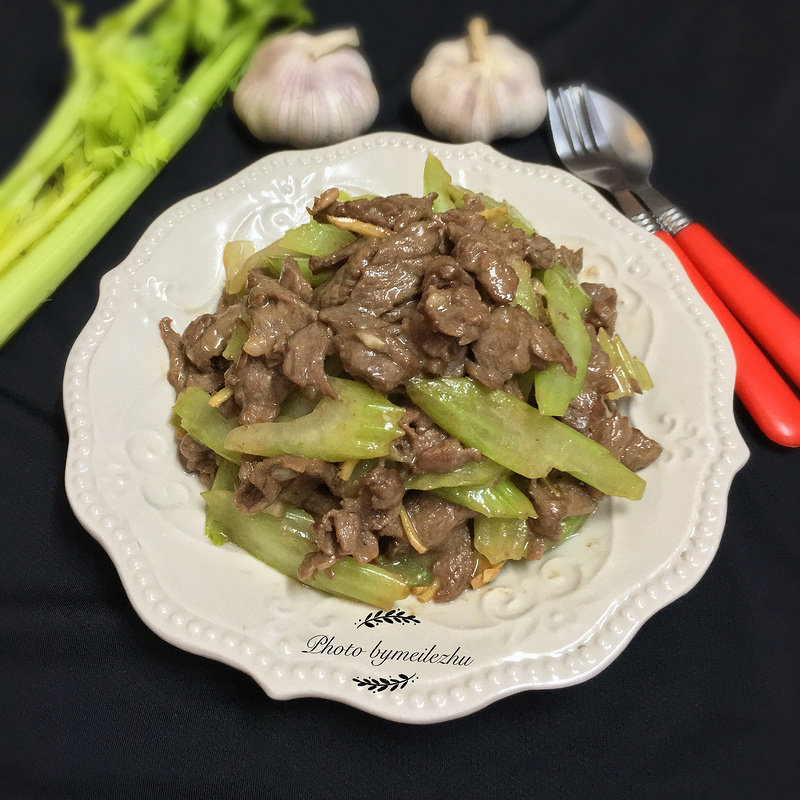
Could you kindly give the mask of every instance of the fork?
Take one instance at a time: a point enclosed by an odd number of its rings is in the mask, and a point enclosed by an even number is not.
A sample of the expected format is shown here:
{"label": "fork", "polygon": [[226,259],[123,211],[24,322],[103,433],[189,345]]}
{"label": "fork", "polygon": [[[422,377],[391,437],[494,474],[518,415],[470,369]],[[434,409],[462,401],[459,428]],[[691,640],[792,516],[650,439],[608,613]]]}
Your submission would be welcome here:
{"label": "fork", "polygon": [[550,128],[555,150],[565,167],[579,178],[612,193],[624,214],[666,244],[676,256],[698,292],[717,318],[731,342],[737,365],[735,388],[737,394],[762,432],[773,441],[784,446],[800,446],[800,401],[772,364],[707,282],[671,235],[661,228],[630,190],[622,163],[602,130],[591,117],[582,88],[571,87],[547,92]]}

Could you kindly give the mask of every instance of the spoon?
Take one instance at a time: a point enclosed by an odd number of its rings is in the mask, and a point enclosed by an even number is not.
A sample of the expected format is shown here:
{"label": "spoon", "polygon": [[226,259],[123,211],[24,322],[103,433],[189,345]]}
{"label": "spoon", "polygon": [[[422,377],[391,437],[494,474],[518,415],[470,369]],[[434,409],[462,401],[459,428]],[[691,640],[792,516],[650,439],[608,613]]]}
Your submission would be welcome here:
{"label": "spoon", "polygon": [[604,133],[609,147],[619,159],[629,189],[641,199],[662,227],[673,236],[683,251],[725,304],[785,372],[796,386],[800,386],[800,319],[699,223],[695,222],[654,188],[649,181],[653,160],[652,149],[647,135],[637,120],[625,109],[613,100],[584,87],[584,94],[594,134]]}

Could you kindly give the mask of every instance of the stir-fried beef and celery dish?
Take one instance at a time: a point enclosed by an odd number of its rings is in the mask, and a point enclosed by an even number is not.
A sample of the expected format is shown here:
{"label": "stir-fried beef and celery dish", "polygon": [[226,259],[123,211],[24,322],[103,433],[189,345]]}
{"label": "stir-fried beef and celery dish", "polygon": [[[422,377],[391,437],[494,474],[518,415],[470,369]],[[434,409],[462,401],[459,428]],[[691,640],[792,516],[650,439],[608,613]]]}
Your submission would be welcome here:
{"label": "stir-fried beef and celery dish", "polygon": [[618,400],[651,387],[650,375],[615,334],[616,294],[612,287],[578,281],[583,256],[539,236],[512,205],[455,186],[440,161],[429,155],[424,172],[424,196],[349,197],[332,187],[313,200],[308,221],[261,250],[250,242],[229,242],[223,253],[227,281],[215,312],[199,315],[180,336],[166,317],[159,327],[169,355],[168,379],[178,395],[173,412],[181,464],[205,483],[206,533],[215,544],[230,540],[278,570],[318,589],[386,608],[412,592],[422,600],[447,601],[491,581],[507,561],[533,560],[577,531],[605,495],[640,499],[645,481],[635,472],[653,461],[662,450],[620,411]]}

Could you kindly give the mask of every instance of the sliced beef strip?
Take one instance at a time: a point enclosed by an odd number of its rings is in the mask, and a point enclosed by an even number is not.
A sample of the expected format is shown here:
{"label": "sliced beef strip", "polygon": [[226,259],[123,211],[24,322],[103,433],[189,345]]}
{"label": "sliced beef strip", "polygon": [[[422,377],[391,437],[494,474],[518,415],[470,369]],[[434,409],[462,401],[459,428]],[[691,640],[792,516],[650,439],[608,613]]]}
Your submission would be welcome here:
{"label": "sliced beef strip", "polygon": [[370,530],[383,532],[389,525],[397,519],[405,492],[405,484],[402,476],[398,471],[379,464],[361,479],[358,498],[364,520]]}
{"label": "sliced beef strip", "polygon": [[320,256],[311,256],[309,259],[309,269],[314,274],[318,274],[327,270],[337,268],[359,253],[365,253],[371,250],[375,244],[375,240],[356,239],[333,253]]}
{"label": "sliced beef strip", "polygon": [[603,494],[567,474],[554,471],[547,478],[531,480],[528,486],[528,494],[539,516],[528,520],[528,527],[532,534],[551,540],[560,540],[562,533],[562,522],[569,516],[588,514],[594,512]]}
{"label": "sliced beef strip", "polygon": [[292,505],[303,506],[313,492],[324,486],[333,493],[341,490],[341,482],[336,465],[316,459],[311,459],[298,456],[283,455],[267,458],[260,458],[244,455],[241,462],[233,497],[236,508],[242,513],[252,514],[263,510],[277,500]]}
{"label": "sliced beef strip", "polygon": [[236,323],[244,313],[244,307],[238,304],[229,307],[218,313],[201,315],[191,322],[182,335],[186,356],[201,372],[209,372],[214,371],[213,360],[222,354],[234,330]]}
{"label": "sliced beef strip", "polygon": [[466,523],[462,523],[451,530],[441,550],[432,564],[432,570],[439,586],[433,598],[435,602],[448,602],[454,599],[468,587],[476,567],[476,559],[472,545],[472,537]]}
{"label": "sliced beef strip", "polygon": [[608,449],[619,461],[632,470],[637,470],[647,466],[663,451],[660,445],[631,424],[629,419],[619,411],[614,403],[608,403],[597,391],[589,389],[582,392],[570,402],[566,412],[562,418],[564,422],[588,437],[598,442]]}
{"label": "sliced beef strip", "polygon": [[418,540],[424,547],[430,550],[439,550],[444,548],[444,543],[455,528],[470,519],[474,518],[478,514],[463,506],[452,503],[428,492],[408,491],[404,500],[404,507],[414,526]]}
{"label": "sliced beef strip", "polygon": [[464,374],[468,349],[466,345],[459,344],[458,340],[444,333],[432,331],[425,318],[416,308],[416,303],[409,303],[404,306],[399,314],[392,318],[400,322],[402,329],[420,355],[423,373],[434,376],[459,377]]}
{"label": "sliced beef strip", "polygon": [[379,551],[377,535],[364,523],[361,506],[357,498],[346,498],[342,500],[341,507],[333,509],[325,514],[313,527],[318,549],[327,555],[332,555],[337,559],[352,555],[359,563],[367,563],[377,558]]}
{"label": "sliced beef strip", "polygon": [[538,234],[534,234],[525,238],[523,250],[525,259],[534,269],[548,269],[556,263],[560,263],[573,275],[577,275],[582,267],[582,250],[574,251],[564,247],[556,247],[552,241]]}
{"label": "sliced beef strip", "polygon": [[480,233],[467,233],[459,238],[453,248],[451,254],[461,268],[474,275],[481,286],[495,302],[504,304],[511,303],[515,296],[519,283],[519,275],[512,265],[513,253],[508,251],[501,243],[493,241],[485,236],[491,228],[486,228]]}
{"label": "sliced beef strip", "polygon": [[432,219],[433,215],[433,202],[436,196],[432,193],[420,198],[402,194],[371,198],[359,198],[342,202],[335,201],[327,205],[320,204],[320,208],[312,207],[317,221],[326,222],[328,216],[357,219],[388,230],[398,231],[415,222]]}
{"label": "sliced beef strip", "polygon": [[480,293],[475,287],[474,279],[452,259],[446,256],[442,256],[433,260],[428,266],[422,284],[422,294],[418,306],[428,324],[433,330],[457,339],[460,345],[466,345],[476,340],[482,331],[489,327],[491,317],[489,309],[484,303]]}
{"label": "sliced beef strip", "polygon": [[273,278],[264,277],[250,291],[248,297],[248,306],[251,323],[249,335],[243,346],[243,351],[251,356],[263,356],[268,366],[276,366],[281,364],[285,355],[287,343],[292,334],[316,319],[317,312],[294,292]]}
{"label": "sliced beef strip", "polygon": [[346,303],[366,309],[378,316],[413,297],[419,293],[421,282],[431,257],[438,255],[439,232],[440,226],[434,223],[413,223],[394,236],[381,240],[374,240],[354,250],[332,278],[315,291],[314,306],[320,309]]}
{"label": "sliced beef strip", "polygon": [[295,294],[305,303],[310,303],[312,299],[313,289],[309,282],[300,271],[297,261],[290,257],[285,260],[280,273],[279,282],[282,286]]}
{"label": "sliced beef strip", "polygon": [[209,360],[209,371],[202,371],[187,357],[182,337],[172,327],[172,319],[165,317],[160,322],[160,334],[168,353],[169,365],[166,378],[177,394],[191,386],[196,386],[211,394],[224,386],[225,367],[227,363],[223,358],[221,365],[218,359]]}
{"label": "sliced beef strip", "polygon": [[193,472],[197,473],[201,481],[206,488],[211,488],[217,469],[216,454],[206,446],[197,441],[190,435],[184,431],[178,429],[176,436],[178,443],[179,460],[183,468],[188,472]]}
{"label": "sliced beef strip", "polygon": [[390,323],[366,311],[346,305],[320,311],[320,320],[330,326],[334,332],[333,343],[334,352],[339,356],[346,371],[353,377],[364,381],[373,388],[384,393],[390,392],[421,371],[421,359],[413,343],[400,325]]}
{"label": "sliced beef strip", "polygon": [[340,191],[338,188],[333,187],[325,190],[319,196],[315,197],[313,203],[306,209],[311,217],[316,218],[320,216],[338,202]]}
{"label": "sliced beef strip", "polygon": [[615,289],[602,284],[585,282],[580,285],[591,301],[591,306],[584,319],[596,329],[605,328],[609,335],[613,335],[616,323],[617,311],[617,293]]}
{"label": "sliced beef strip", "polygon": [[450,436],[419,409],[415,407],[407,407],[399,425],[404,431],[404,436],[393,443],[392,448],[395,458],[406,465],[412,473],[419,474],[429,472],[446,473],[454,471],[471,461],[480,461],[483,457],[477,449],[466,447],[456,439]]}
{"label": "sliced beef strip", "polygon": [[279,367],[268,366],[263,357],[253,357],[243,352],[237,362],[229,368],[225,375],[225,385],[233,391],[234,399],[241,409],[239,421],[241,425],[273,421],[279,414],[281,405],[292,390],[294,385],[284,375]]}
{"label": "sliced beef strip", "polygon": [[357,495],[344,497],[336,507],[330,508],[317,518],[313,528],[318,550],[305,557],[299,568],[298,575],[301,580],[311,577],[321,570],[329,567],[338,560],[350,555],[362,564],[377,558],[379,550],[378,536],[399,536],[398,517],[405,491],[403,479],[399,472],[378,464],[358,482]]}
{"label": "sliced beef strip", "polygon": [[515,375],[523,373],[532,367],[542,369],[549,363],[559,363],[570,376],[575,374],[576,368],[565,347],[546,326],[520,306],[502,306],[492,310],[491,323],[472,346],[476,367],[468,363],[468,370],[473,377],[491,389],[498,389]]}
{"label": "sliced beef strip", "polygon": [[[367,240],[359,239],[334,254],[320,259],[331,259],[335,256],[345,256],[340,260],[335,261],[329,266],[337,266],[336,271],[331,278],[315,289],[312,304],[317,309],[344,304],[349,300],[354,288],[369,265],[377,247],[377,240],[373,239]],[[314,273],[328,267],[328,262],[310,260],[309,265]]]}
{"label": "sliced beef strip", "polygon": [[337,396],[331,385],[324,368],[325,357],[332,351],[332,332],[323,322],[314,321],[292,334],[287,343],[282,369],[287,378],[302,388],[331,397]]}

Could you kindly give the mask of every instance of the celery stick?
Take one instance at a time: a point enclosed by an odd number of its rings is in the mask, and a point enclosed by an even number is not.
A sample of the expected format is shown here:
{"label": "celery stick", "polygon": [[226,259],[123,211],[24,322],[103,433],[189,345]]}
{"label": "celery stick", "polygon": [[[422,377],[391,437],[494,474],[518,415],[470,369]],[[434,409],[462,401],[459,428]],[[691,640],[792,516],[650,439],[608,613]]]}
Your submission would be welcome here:
{"label": "celery stick", "polygon": [[469,508],[487,517],[497,517],[523,519],[538,516],[529,498],[508,478],[504,478],[489,485],[483,486],[462,486],[444,487],[432,490],[433,493],[449,501]]}
{"label": "celery stick", "polygon": [[224,444],[229,450],[264,456],[291,454],[333,462],[385,456],[389,454],[391,442],[404,434],[398,423],[405,412],[365,384],[355,381],[331,377],[330,382],[339,399],[323,397],[312,412],[298,419],[241,426],[229,432]]}
{"label": "celery stick", "polygon": [[546,289],[547,311],[557,338],[564,344],[576,367],[575,377],[568,376],[561,364],[552,364],[535,376],[535,394],[537,405],[541,413],[551,416],[563,416],[571,399],[581,391],[585,379],[591,345],[588,333],[583,323],[581,306],[576,302],[578,292],[584,293],[562,265],[556,264],[544,272],[542,280]]}
{"label": "celery stick", "polygon": [[224,443],[229,432],[235,428],[235,421],[224,418],[219,410],[209,405],[209,395],[198,387],[189,387],[180,393],[173,408],[173,412],[180,422],[180,426],[195,439],[203,444],[227,460],[238,463],[240,458],[239,453],[227,448]]}
{"label": "celery stick", "polygon": [[528,542],[530,534],[526,521],[521,519],[479,517],[474,520],[474,544],[475,550],[487,558],[492,565],[496,565],[508,560],[520,560],[526,557]]}
{"label": "celery stick", "polygon": [[449,210],[460,206],[466,193],[464,189],[454,185],[451,177],[439,159],[429,152],[426,159],[423,174],[423,194],[434,192],[438,195],[433,204],[433,210],[437,213]]}
{"label": "celery stick", "polygon": [[449,473],[424,473],[410,476],[406,481],[406,489],[429,490],[445,487],[471,486],[484,485],[493,481],[497,481],[507,476],[509,471],[505,468],[488,459],[477,462],[468,462],[461,467]]}
{"label": "celery stick", "polygon": [[[158,174],[164,163],[143,163],[127,156],[66,217],[58,223],[0,277],[0,346],[4,343],[85,257]],[[283,12],[297,20],[306,19],[302,6],[276,4],[254,12],[227,32],[221,45],[202,59],[180,89],[176,93],[163,113],[151,126],[155,137],[170,144],[170,158],[192,137],[207,114],[227,88],[260,40],[263,26],[277,13]]]}
{"label": "celery stick", "polygon": [[432,557],[430,553],[420,554],[414,551],[391,557],[386,555],[379,556],[377,562],[379,566],[388,571],[397,574],[409,587],[428,586],[432,583],[435,577],[431,568]]}
{"label": "celery stick", "polygon": [[584,514],[582,515],[575,515],[566,517],[562,523],[562,529],[561,542],[578,532],[589,518],[592,514]]}
{"label": "celery stick", "polygon": [[280,413],[277,419],[278,422],[297,419],[305,416],[312,412],[318,403],[318,400],[314,400],[306,396],[300,389],[294,391],[286,398],[281,406]]}
{"label": "celery stick", "polygon": [[467,445],[474,447],[487,457],[515,472],[530,478],[544,477],[554,468],[567,472],[604,493],[633,500],[640,499],[644,491],[645,481],[619,462],[607,449],[556,419],[542,414],[534,407],[502,391],[491,391],[469,378],[448,378],[432,379],[414,378],[405,385],[412,400],[441,427]]}
{"label": "celery stick", "polygon": [[[232,491],[213,490],[203,493],[209,513],[230,540],[255,557],[285,575],[297,580],[297,571],[304,557],[317,548],[309,533],[312,522],[311,518],[297,511],[280,519],[265,513],[250,515],[239,514],[233,506]],[[338,562],[324,573],[319,573],[305,584],[331,594],[347,597],[382,608],[391,608],[395,602],[406,597],[410,591],[408,585],[395,574],[372,564],[360,564],[349,557]]]}
{"label": "celery stick", "polygon": [[283,237],[275,242],[273,246],[284,248],[288,251],[313,256],[321,256],[330,254],[355,241],[356,237],[352,232],[340,229],[329,223],[319,223],[314,219],[286,232]]}
{"label": "celery stick", "polygon": [[519,280],[519,284],[512,304],[519,305],[527,311],[533,316],[538,318],[539,313],[535,290],[534,290],[530,266],[522,260],[512,260],[511,265],[517,273]]}
{"label": "celery stick", "polygon": [[601,347],[609,356],[613,374],[618,386],[617,390],[606,395],[610,399],[616,399],[634,394],[630,379],[636,380],[641,390],[646,391],[653,388],[653,381],[646,367],[641,361],[630,354],[618,334],[610,338],[605,329],[601,328],[598,332],[597,338]]}
{"label": "celery stick", "polygon": [[222,354],[223,358],[232,361],[237,361],[240,357],[243,346],[249,335],[249,326],[240,318],[236,323],[233,332],[228,341]]}
{"label": "celery stick", "polygon": [[[236,478],[238,474],[238,465],[225,459],[218,459],[218,469],[213,483],[212,490],[217,491],[232,491],[234,487]],[[205,533],[208,538],[215,546],[219,546],[223,544],[228,540],[226,535],[220,524],[209,514],[207,508],[206,512],[205,529]]]}

